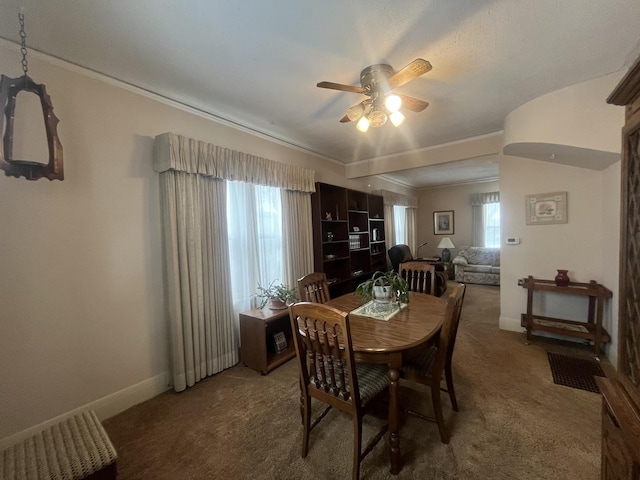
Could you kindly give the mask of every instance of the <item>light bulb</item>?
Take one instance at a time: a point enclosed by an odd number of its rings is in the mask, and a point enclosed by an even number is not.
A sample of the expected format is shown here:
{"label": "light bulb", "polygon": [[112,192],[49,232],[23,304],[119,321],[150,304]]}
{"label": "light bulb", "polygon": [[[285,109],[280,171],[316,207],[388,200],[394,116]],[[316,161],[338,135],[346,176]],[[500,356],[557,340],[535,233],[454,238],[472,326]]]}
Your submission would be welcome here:
{"label": "light bulb", "polygon": [[369,115],[369,123],[374,127],[381,127],[386,123],[387,119],[387,115],[383,110],[379,109],[374,109]]}
{"label": "light bulb", "polygon": [[390,113],[390,119],[394,126],[397,127],[402,124],[405,119],[405,117],[401,112],[397,111]]}
{"label": "light bulb", "polygon": [[363,115],[364,111],[364,107],[361,103],[351,107],[347,110],[346,114],[350,121],[355,121],[359,119]]}
{"label": "light bulb", "polygon": [[401,107],[402,103],[402,101],[400,97],[396,95],[389,95],[386,97],[385,104],[386,108],[391,112],[396,112]]}
{"label": "light bulb", "polygon": [[369,122],[367,118],[363,115],[358,121],[356,125],[356,127],[359,131],[364,133],[368,130],[369,126]]}

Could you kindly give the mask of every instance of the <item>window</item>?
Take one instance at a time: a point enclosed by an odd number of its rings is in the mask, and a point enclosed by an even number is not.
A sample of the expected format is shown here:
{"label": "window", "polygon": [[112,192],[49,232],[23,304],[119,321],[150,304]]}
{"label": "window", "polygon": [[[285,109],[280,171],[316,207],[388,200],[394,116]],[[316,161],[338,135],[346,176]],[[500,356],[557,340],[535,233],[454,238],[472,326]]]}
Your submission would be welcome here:
{"label": "window", "polygon": [[403,206],[394,205],[393,209],[394,211],[394,228],[395,240],[396,244],[407,244],[406,223],[406,216],[405,211],[407,207]]}
{"label": "window", "polygon": [[234,308],[238,312],[251,308],[251,297],[256,293],[258,282],[265,287],[274,280],[283,280],[282,205],[278,188],[228,181],[227,186],[227,223],[231,270],[231,284]]}
{"label": "window", "polygon": [[488,203],[483,205],[484,227],[484,246],[498,248],[500,247],[500,203]]}

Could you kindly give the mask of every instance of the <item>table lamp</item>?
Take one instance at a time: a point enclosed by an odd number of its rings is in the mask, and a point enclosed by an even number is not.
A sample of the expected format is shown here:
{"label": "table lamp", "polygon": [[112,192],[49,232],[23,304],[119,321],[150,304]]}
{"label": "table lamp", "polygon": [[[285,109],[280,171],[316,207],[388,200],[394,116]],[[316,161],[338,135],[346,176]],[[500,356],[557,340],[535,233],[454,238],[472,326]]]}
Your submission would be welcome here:
{"label": "table lamp", "polygon": [[418,256],[415,258],[422,258],[419,255],[420,248],[421,248],[429,243],[427,242],[425,242],[423,243],[418,246],[416,254]]}
{"label": "table lamp", "polygon": [[441,257],[443,262],[449,262],[451,258],[451,254],[449,250],[449,248],[455,248],[455,246],[452,242],[449,237],[444,237],[439,243],[437,247],[443,249]]}

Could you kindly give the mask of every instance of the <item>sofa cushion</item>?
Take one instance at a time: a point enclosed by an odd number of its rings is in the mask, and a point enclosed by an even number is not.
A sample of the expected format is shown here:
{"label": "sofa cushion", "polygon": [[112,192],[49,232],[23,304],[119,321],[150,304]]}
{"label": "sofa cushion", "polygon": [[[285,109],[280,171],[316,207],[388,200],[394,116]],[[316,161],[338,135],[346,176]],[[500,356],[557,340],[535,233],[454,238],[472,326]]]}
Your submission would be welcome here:
{"label": "sofa cushion", "polygon": [[477,247],[468,247],[465,251],[461,251],[460,254],[467,258],[467,262],[471,265],[492,265],[493,261],[493,252],[483,248]]}
{"label": "sofa cushion", "polygon": [[491,274],[472,272],[465,271],[462,277],[461,281],[465,283],[469,283],[489,285],[500,285],[500,276],[495,274]]}
{"label": "sofa cushion", "polygon": [[492,273],[492,268],[494,268],[490,265],[477,265],[471,264],[466,266],[465,266],[464,270],[466,271],[464,272],[485,273]]}
{"label": "sofa cushion", "polygon": [[455,265],[466,266],[469,264],[468,263],[467,259],[463,256],[459,255],[454,258],[453,263]]}

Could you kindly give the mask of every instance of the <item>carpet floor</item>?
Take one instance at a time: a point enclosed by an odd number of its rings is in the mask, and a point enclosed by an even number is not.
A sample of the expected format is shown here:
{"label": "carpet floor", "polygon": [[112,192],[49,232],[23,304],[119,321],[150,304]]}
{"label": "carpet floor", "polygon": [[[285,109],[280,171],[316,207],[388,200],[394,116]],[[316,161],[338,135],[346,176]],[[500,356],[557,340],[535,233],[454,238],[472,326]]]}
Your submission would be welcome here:
{"label": "carpet floor", "polygon": [[[460,411],[452,412],[447,395],[442,395],[446,418],[453,436],[448,446],[440,443],[436,425],[411,416],[402,418],[401,445],[403,468],[398,477],[390,474],[386,436],[361,464],[361,479],[564,479],[597,480],[600,474],[600,418],[601,398],[599,394],[554,384],[547,358],[547,349],[584,358],[592,358],[592,350],[576,343],[570,344],[536,337],[531,345],[525,345],[523,334],[498,330],[499,287],[468,285],[454,356],[454,378]],[[296,362],[292,360],[264,376],[240,364],[205,380],[182,393],[167,392],[127,410],[103,422],[118,453],[118,480],[151,479],[346,479],[351,477],[353,436],[350,417],[331,411],[312,433],[308,457],[301,458],[302,431],[299,412],[299,392]],[[401,383],[401,402],[427,414],[430,410],[429,390],[424,387]],[[385,421],[383,412],[365,417],[363,445]],[[612,367],[603,357],[602,365],[605,370]]]}

